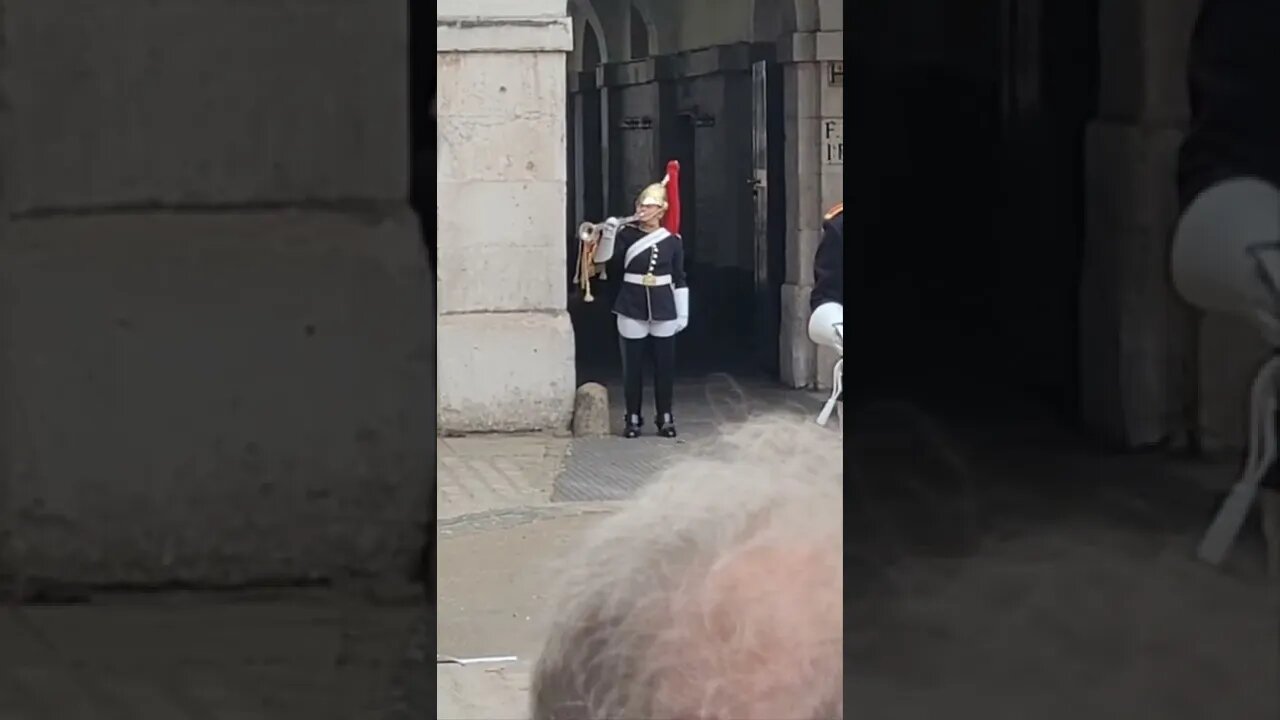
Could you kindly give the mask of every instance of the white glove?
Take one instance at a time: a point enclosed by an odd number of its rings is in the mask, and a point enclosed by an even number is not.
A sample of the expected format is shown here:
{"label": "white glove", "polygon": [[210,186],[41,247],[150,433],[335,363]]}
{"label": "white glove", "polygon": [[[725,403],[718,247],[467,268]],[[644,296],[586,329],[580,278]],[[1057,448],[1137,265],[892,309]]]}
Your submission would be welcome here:
{"label": "white glove", "polygon": [[836,349],[843,353],[843,305],[838,303],[830,302],[819,306],[812,314],[808,326],[809,337],[815,343]]}
{"label": "white glove", "polygon": [[677,333],[688,327],[689,317],[689,288],[674,288],[674,295],[677,318]]}
{"label": "white glove", "polygon": [[597,264],[604,264],[611,260],[615,251],[616,235],[621,226],[618,218],[610,217],[601,223],[602,227],[600,240],[595,253],[594,260]]}

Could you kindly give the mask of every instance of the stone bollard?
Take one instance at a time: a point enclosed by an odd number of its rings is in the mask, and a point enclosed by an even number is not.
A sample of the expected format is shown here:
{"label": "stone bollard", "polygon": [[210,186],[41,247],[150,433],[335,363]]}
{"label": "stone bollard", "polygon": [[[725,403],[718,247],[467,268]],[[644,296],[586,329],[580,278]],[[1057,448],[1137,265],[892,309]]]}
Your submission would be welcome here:
{"label": "stone bollard", "polygon": [[576,390],[572,429],[574,437],[599,437],[608,435],[610,426],[609,422],[610,414],[607,388],[597,383],[586,383]]}

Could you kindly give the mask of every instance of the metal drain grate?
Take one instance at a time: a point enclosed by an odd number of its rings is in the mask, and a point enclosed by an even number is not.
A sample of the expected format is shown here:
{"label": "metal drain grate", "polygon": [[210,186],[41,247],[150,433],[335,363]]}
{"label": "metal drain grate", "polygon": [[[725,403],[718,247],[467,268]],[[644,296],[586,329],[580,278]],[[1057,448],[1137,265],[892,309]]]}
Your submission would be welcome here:
{"label": "metal drain grate", "polygon": [[604,502],[628,499],[646,484],[658,476],[678,454],[680,445],[669,440],[657,438],[641,438],[630,440],[618,438],[573,440],[564,469],[557,481],[551,498],[552,502]]}
{"label": "metal drain grate", "polygon": [[[557,480],[551,498],[551,502],[604,502],[626,500],[659,476],[672,461],[687,453],[708,451],[721,431],[732,428],[751,416],[769,412],[815,417],[826,394],[791,390],[757,382],[740,383],[728,375],[713,375],[695,382],[679,383],[676,389],[676,424],[681,435],[677,441],[649,436],[629,440],[617,437],[572,440],[563,471]],[[610,397],[616,404],[622,395],[617,387],[610,387]],[[655,431],[650,417],[646,417],[645,434]],[[615,419],[614,432],[620,432],[621,416]]]}

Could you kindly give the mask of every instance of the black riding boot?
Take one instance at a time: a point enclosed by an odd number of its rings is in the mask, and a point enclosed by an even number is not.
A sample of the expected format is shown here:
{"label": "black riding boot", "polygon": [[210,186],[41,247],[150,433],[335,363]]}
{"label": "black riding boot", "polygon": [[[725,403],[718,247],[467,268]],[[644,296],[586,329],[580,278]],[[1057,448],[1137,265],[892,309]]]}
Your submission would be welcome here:
{"label": "black riding boot", "polygon": [[667,438],[673,438],[677,437],[677,432],[674,423],[674,417],[669,413],[662,413],[656,420],[657,429],[660,436]]}
{"label": "black riding boot", "polygon": [[642,417],[639,415],[628,414],[624,420],[624,427],[623,436],[628,439],[640,437],[643,423]]}
{"label": "black riding boot", "polygon": [[639,437],[643,422],[640,415],[643,390],[643,379],[642,374],[646,339],[620,339],[622,356],[624,401],[626,408],[623,436],[627,438]]}
{"label": "black riding boot", "polygon": [[650,340],[653,346],[655,363],[655,390],[656,424],[660,436],[674,439],[677,435],[672,412],[675,357],[675,337],[652,337]]}

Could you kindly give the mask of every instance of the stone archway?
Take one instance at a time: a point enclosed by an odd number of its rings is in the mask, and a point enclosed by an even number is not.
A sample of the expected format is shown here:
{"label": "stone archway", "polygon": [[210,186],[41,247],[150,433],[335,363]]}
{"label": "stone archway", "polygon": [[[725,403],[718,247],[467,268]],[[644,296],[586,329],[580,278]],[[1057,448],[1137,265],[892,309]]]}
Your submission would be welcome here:
{"label": "stone archway", "polygon": [[[628,19],[630,44],[630,58],[634,59],[646,57],[654,57],[660,55],[662,44],[659,37],[659,28],[655,20],[656,16],[648,0],[633,0],[630,4],[630,14]],[[644,46],[637,49],[636,44],[641,44]]]}
{"label": "stone archway", "polygon": [[584,65],[584,60],[594,59],[599,63],[610,62],[610,46],[604,33],[600,18],[590,0],[570,0],[568,7],[573,23],[574,33],[574,43],[569,65],[571,72],[592,72],[595,68]]}
{"label": "stone archway", "polygon": [[616,41],[616,36],[609,34],[594,3],[590,0],[569,0],[568,9],[574,29],[573,49],[568,63],[566,123],[566,148],[567,212],[566,219],[567,261],[572,262],[576,257],[575,227],[585,216],[597,217],[602,211],[602,160],[599,156],[603,130],[602,119],[604,99],[597,83],[597,68],[616,59],[624,51]]}

